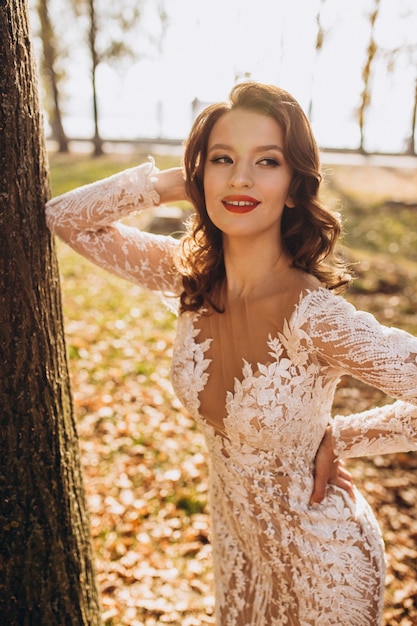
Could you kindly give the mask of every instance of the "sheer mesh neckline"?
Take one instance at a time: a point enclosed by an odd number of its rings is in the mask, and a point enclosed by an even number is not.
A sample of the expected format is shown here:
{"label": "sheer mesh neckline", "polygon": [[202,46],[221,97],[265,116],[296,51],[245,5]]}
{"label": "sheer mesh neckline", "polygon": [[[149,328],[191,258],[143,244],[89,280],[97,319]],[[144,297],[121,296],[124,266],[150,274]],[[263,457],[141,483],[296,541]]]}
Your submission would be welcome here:
{"label": "sheer mesh neckline", "polygon": [[258,376],[261,370],[277,360],[289,359],[284,348],[277,357],[270,344],[281,337],[284,330],[289,327],[297,311],[299,303],[314,290],[304,289],[303,292],[291,290],[264,298],[252,300],[243,298],[232,303],[226,298],[222,298],[223,314],[212,311],[195,315],[193,323],[198,333],[195,340],[198,344],[206,346],[204,356],[208,361],[206,371],[208,380],[199,394],[199,411],[216,430],[222,431],[227,396],[234,391],[236,383],[244,384],[248,376]]}

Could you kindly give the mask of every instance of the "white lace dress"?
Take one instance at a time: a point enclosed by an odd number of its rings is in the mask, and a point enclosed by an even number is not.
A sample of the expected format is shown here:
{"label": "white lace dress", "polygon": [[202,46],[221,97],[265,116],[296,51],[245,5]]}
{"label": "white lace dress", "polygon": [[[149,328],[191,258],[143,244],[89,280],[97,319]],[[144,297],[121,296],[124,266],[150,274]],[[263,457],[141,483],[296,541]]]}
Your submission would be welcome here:
{"label": "white lace dress", "polygon": [[[309,507],[314,458],[328,422],[332,422],[338,453],[342,458],[417,449],[417,339],[402,331],[380,326],[371,315],[356,311],[352,305],[323,288],[303,291],[287,317],[261,316],[252,341],[244,320],[256,319],[257,308],[223,314],[186,313],[179,316],[171,375],[176,393],[199,424],[206,437],[210,459],[210,499],[216,595],[216,617],[218,626],[376,626],[381,620],[384,583],[384,555],[380,531],[371,510],[359,493],[354,503],[343,490],[329,485],[325,500],[318,508]],[[64,195],[47,203],[48,227],[79,252],[101,266],[129,280],[165,294],[179,293],[180,282],[171,257],[178,242],[173,238],[144,233],[120,223],[120,219],[160,201],[152,185],[152,163],[148,163]],[[354,415],[331,418],[331,407],[336,386],[341,375],[347,373],[375,386],[397,399],[393,404]]]}

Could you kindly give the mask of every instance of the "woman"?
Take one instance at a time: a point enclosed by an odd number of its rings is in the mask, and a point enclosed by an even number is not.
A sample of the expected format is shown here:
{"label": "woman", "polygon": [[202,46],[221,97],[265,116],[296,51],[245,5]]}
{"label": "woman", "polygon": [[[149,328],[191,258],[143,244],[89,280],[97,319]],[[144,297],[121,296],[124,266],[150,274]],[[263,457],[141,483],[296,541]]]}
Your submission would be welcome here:
{"label": "woman", "polygon": [[[317,201],[320,181],[318,150],[307,119],[293,96],[275,87],[249,82],[234,87],[229,103],[210,106],[196,120],[185,148],[184,172],[177,168],[158,173],[150,162],[48,202],[48,226],[75,249],[103,267],[179,301],[178,329],[173,356],[172,380],[179,397],[198,422],[207,439],[211,470],[210,498],[216,594],[216,615],[218,626],[371,626],[381,622],[385,558],[379,528],[370,509],[359,493],[352,497],[348,475],[334,459],[417,448],[417,339],[401,331],[380,326],[370,315],[357,311],[339,295],[350,279],[333,252],[340,230],[339,221]],[[119,223],[119,219],[153,204],[189,198],[198,212],[182,240],[142,233]],[[331,405],[340,375],[351,374],[399,399],[394,404],[355,415],[331,418]]]}

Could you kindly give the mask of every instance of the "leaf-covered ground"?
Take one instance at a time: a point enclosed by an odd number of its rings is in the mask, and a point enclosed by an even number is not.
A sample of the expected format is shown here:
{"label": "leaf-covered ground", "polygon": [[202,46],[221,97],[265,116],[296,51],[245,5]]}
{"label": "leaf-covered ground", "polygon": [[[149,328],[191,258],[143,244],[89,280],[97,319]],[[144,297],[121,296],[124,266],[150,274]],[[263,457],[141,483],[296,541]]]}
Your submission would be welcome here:
{"label": "leaf-covered ground", "polygon": [[[207,507],[207,475],[206,452],[202,437],[173,394],[168,378],[175,320],[153,296],[94,267],[59,244],[68,349],[75,407],[97,564],[97,574],[101,593],[105,625],[151,626],[162,623],[186,626],[213,624],[213,581],[209,535],[210,524]],[[362,169],[336,167],[328,186],[328,196],[341,198],[349,231],[353,225],[354,237],[348,243],[359,276],[348,298],[360,307],[374,312],[381,321],[417,332],[417,263],[415,242],[417,209],[406,206],[386,209],[386,201],[409,203],[417,196],[417,183],[403,172],[388,172],[394,181],[385,192],[387,172],[369,171],[367,178]],[[387,547],[387,587],[384,618],[385,626],[411,626],[417,623],[417,453],[356,460],[349,465],[356,482],[376,511]],[[335,412],[357,411],[386,400],[381,393],[345,378],[336,397]],[[365,195],[371,181],[377,193]]]}

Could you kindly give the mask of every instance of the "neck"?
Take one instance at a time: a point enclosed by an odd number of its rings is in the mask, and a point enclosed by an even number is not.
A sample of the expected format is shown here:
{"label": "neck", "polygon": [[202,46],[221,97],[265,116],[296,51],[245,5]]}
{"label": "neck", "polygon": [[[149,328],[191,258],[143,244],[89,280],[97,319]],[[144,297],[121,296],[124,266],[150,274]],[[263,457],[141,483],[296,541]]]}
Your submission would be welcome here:
{"label": "neck", "polygon": [[227,290],[230,297],[255,297],[270,293],[277,284],[277,279],[287,271],[291,265],[291,260],[288,254],[281,245],[272,247],[258,245],[252,240],[243,239],[237,240],[224,240],[224,255],[227,284]]}

